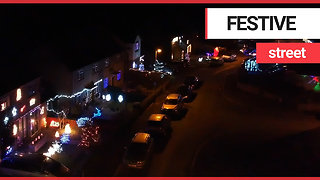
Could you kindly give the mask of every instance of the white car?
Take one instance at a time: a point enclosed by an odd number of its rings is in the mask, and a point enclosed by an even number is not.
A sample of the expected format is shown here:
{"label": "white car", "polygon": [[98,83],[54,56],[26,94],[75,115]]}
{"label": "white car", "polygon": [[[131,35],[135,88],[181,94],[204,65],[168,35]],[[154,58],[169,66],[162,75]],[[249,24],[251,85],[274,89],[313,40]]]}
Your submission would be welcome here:
{"label": "white car", "polygon": [[181,95],[179,94],[170,94],[166,97],[165,101],[162,106],[161,109],[162,112],[168,114],[176,114],[180,113],[183,108],[183,99]]}

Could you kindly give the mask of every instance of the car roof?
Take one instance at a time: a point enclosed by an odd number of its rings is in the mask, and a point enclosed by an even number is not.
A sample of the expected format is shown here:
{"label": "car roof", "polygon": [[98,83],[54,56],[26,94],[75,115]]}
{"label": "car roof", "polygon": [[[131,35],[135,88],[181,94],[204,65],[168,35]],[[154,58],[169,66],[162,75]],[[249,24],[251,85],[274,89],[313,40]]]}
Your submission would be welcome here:
{"label": "car roof", "polygon": [[165,98],[168,99],[178,99],[180,95],[181,94],[170,94]]}
{"label": "car roof", "polygon": [[149,121],[161,121],[165,115],[163,114],[151,114],[149,118]]}
{"label": "car roof", "polygon": [[150,134],[146,133],[143,133],[139,132],[141,133],[136,133],[132,140],[133,143],[146,143],[150,137]]}

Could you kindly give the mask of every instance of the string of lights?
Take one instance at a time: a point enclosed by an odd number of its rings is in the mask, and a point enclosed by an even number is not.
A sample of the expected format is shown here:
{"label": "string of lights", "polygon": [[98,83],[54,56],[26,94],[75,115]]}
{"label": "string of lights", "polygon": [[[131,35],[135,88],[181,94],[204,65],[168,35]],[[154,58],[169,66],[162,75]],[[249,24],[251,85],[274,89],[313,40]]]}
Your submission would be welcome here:
{"label": "string of lights", "polygon": [[60,115],[62,114],[65,119],[66,115],[66,114],[64,110],[58,111],[57,111],[52,108],[50,108],[50,102],[52,102],[56,100],[57,99],[64,98],[71,99],[80,95],[85,92],[89,91],[90,92],[95,89],[97,88],[99,83],[102,82],[102,79],[99,80],[94,83],[94,87],[90,89],[84,88],[84,89],[69,96],[70,95],[56,95],[55,97],[51,98],[47,101],[47,111],[55,113],[56,115]]}

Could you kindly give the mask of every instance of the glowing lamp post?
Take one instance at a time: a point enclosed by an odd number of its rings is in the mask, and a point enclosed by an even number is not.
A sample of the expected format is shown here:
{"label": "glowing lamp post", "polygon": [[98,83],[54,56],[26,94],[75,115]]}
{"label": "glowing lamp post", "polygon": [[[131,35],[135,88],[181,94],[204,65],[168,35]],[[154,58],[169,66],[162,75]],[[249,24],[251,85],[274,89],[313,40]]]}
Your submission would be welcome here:
{"label": "glowing lamp post", "polygon": [[161,53],[162,51],[162,49],[157,49],[155,52],[155,60],[157,60],[158,53]]}

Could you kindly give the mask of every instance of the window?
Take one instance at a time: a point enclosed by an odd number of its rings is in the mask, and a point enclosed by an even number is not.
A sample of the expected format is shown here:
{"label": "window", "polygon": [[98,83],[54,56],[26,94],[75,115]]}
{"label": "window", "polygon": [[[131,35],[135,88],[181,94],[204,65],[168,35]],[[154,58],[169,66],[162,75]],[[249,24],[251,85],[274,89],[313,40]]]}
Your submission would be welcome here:
{"label": "window", "polygon": [[109,84],[109,82],[108,78],[105,78],[104,81],[104,88],[107,88]]}
{"label": "window", "polygon": [[7,102],[3,102],[2,104],[1,102],[1,109],[0,110],[3,111],[7,108]]}
{"label": "window", "polygon": [[21,88],[17,89],[16,97],[16,101],[19,101],[22,97],[21,89],[19,89]]}
{"label": "window", "polygon": [[84,73],[81,69],[79,72],[78,70],[78,80],[80,81],[84,79]]}
{"label": "window", "polygon": [[36,99],[35,98],[32,98],[31,100],[30,98],[29,105],[32,106],[36,103]]}
{"label": "window", "polygon": [[117,74],[117,80],[119,81],[121,78],[121,72],[120,70]]}
{"label": "window", "polygon": [[135,42],[135,51],[138,51],[139,49],[139,42],[137,42],[139,41]]}

